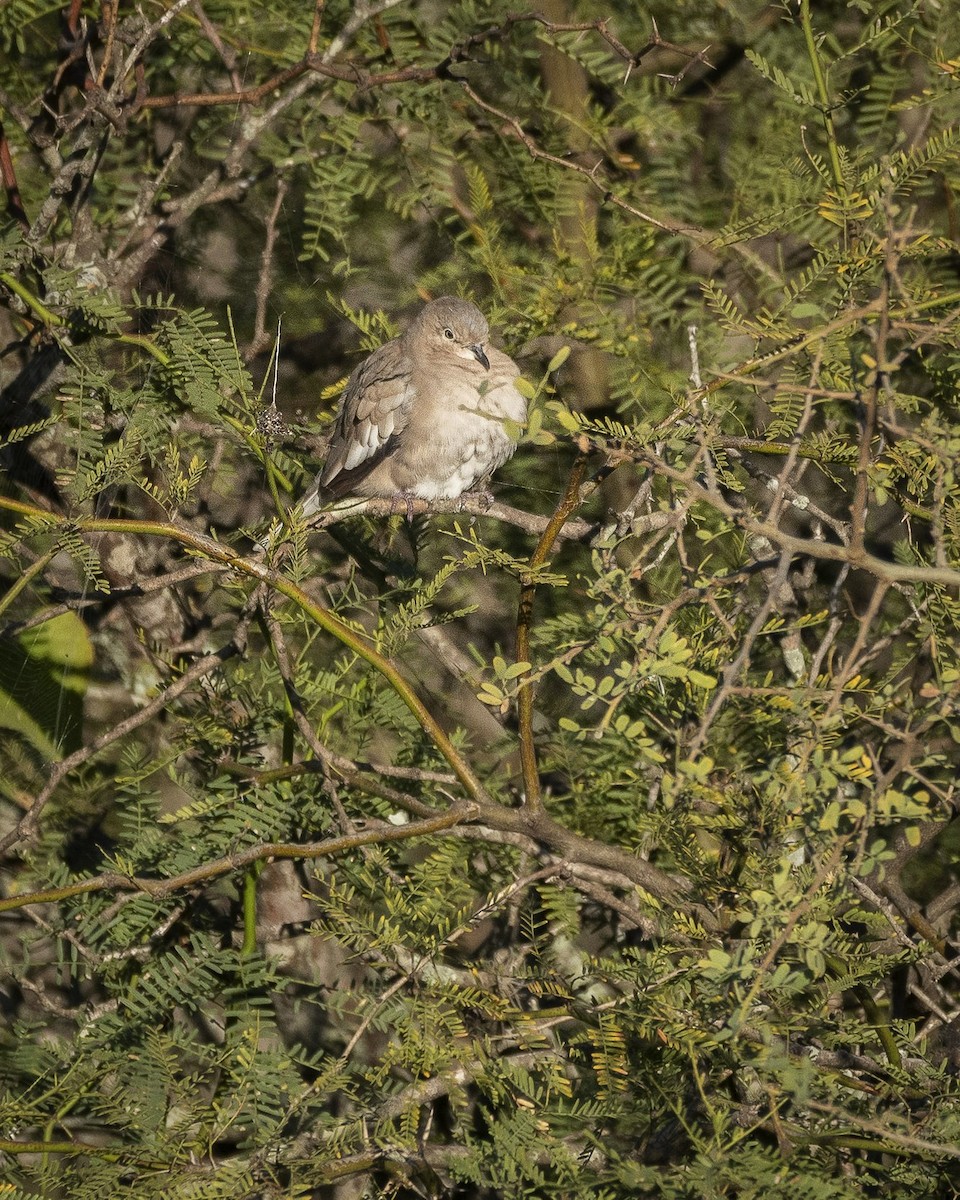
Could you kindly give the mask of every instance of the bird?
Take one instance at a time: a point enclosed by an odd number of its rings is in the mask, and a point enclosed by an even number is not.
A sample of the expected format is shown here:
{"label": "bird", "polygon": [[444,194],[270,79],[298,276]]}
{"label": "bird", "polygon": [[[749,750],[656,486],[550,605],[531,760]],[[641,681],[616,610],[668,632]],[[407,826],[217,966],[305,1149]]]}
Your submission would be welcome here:
{"label": "bird", "polygon": [[301,506],[306,520],[330,502],[346,497],[388,499],[412,512],[412,500],[450,501],[481,488],[492,473],[511,457],[516,445],[510,427],[524,423],[528,404],[516,385],[520,370],[509,356],[489,344],[490,328],[480,309],[466,299],[442,295],[426,304],[402,334],[379,347],[354,369],[346,384],[324,464]]}

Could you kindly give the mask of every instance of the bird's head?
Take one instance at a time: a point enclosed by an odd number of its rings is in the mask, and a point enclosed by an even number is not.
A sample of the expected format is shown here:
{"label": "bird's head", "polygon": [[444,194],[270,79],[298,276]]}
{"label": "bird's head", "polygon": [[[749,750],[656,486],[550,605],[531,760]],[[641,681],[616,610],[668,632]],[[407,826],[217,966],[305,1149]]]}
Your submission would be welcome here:
{"label": "bird's head", "polygon": [[489,327],[486,319],[477,307],[469,301],[453,297],[440,297],[426,305],[410,328],[409,335],[426,348],[446,359],[454,357],[478,363],[487,371],[490,366],[485,347],[489,337]]}

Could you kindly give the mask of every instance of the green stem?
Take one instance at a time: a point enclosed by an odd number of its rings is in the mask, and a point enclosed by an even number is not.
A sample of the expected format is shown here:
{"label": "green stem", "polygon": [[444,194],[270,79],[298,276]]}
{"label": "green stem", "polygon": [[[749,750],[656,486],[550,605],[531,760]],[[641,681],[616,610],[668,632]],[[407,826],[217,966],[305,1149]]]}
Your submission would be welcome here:
{"label": "green stem", "polygon": [[41,301],[14,276],[7,271],[0,271],[0,284],[5,286],[22,300],[39,320],[49,327],[53,327],[62,324],[61,319],[50,309],[43,305]]}
{"label": "green stem", "polygon": [[263,863],[259,861],[252,864],[244,873],[242,896],[244,934],[239,956],[244,959],[252,957],[256,951],[256,910],[257,888],[259,877],[262,871]]}
{"label": "green stem", "polygon": [[8,590],[6,594],[0,600],[0,615],[2,615],[19,594],[27,587],[31,580],[41,573],[59,552],[61,547],[56,545],[38,558],[35,562],[28,566]]}
{"label": "green stem", "polygon": [[112,339],[122,344],[134,346],[143,349],[149,354],[160,364],[165,366],[170,364],[170,358],[149,336],[137,334],[115,334]]}
{"label": "green stem", "polygon": [[811,20],[809,0],[801,0],[800,9],[801,21],[809,59],[811,64],[820,104],[822,118],[826,134],[832,172],[838,192],[842,193],[846,192],[836,135],[830,110],[830,100],[825,77],[821,63]]}
{"label": "green stem", "polygon": [[[530,813],[542,810],[542,798],[533,729],[535,685],[530,676],[520,681],[517,694],[518,729],[525,804]],[[544,531],[530,560],[531,573],[544,564],[554,545],[559,532],[579,502],[581,485],[586,471],[587,455],[580,454],[573,466],[564,495]],[[531,662],[530,635],[536,587],[534,582],[525,582],[521,589],[518,610],[516,644],[516,662]]]}
{"label": "green stem", "polygon": [[891,1065],[897,1068],[901,1067],[902,1063],[901,1055],[891,1028],[884,1019],[883,1015],[868,989],[860,984],[856,984],[852,989],[863,1009],[868,1022],[873,1028]]}
{"label": "green stem", "polygon": [[[902,1058],[893,1033],[890,1027],[868,989],[862,983],[854,983],[850,989],[863,1009],[866,1020],[873,1028],[891,1065],[897,1068],[902,1066]],[[841,957],[831,954],[826,954],[827,965],[836,976],[842,976],[847,972]]]}

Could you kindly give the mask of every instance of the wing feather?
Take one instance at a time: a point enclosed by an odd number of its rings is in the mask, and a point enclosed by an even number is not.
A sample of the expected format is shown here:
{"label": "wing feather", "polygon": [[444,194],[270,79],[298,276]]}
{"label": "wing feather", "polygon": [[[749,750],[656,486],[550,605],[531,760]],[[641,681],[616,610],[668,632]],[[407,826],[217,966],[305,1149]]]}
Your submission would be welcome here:
{"label": "wing feather", "polygon": [[372,470],[382,458],[390,439],[397,437],[406,425],[414,393],[411,364],[399,341],[396,339],[383,345],[359,365],[348,380],[325,464],[319,478],[320,486],[326,488],[335,483],[334,491],[341,491],[338,475],[352,473],[350,482]]}

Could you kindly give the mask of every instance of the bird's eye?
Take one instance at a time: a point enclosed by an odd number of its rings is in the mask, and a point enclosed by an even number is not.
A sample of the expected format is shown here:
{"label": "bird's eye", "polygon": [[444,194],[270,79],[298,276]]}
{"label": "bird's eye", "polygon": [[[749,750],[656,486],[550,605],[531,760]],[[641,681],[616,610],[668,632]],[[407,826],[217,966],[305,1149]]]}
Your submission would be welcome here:
{"label": "bird's eye", "polygon": [[450,340],[454,340],[455,335],[452,329],[448,327],[445,327],[442,332],[445,339]]}

